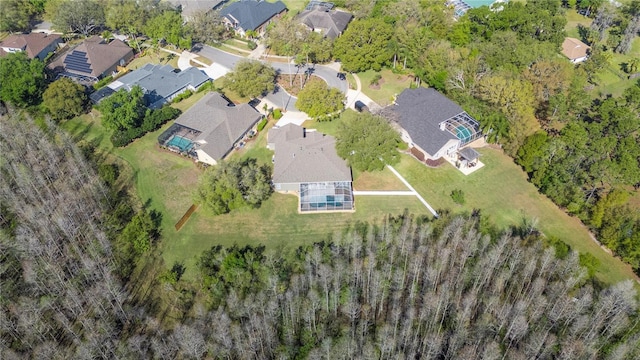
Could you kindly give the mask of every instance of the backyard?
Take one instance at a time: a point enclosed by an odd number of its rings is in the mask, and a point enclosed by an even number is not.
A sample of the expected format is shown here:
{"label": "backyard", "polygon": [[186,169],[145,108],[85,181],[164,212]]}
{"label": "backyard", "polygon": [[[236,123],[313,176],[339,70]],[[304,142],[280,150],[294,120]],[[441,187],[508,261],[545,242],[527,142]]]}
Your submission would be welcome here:
{"label": "backyard", "polygon": [[[361,79],[362,92],[378,104],[384,106],[391,104],[394,98],[394,96],[400,93],[405,89],[410,87],[412,81],[411,77],[405,74],[397,74],[388,69],[384,69],[378,72],[376,71],[370,70],[356,74]],[[374,80],[379,76],[380,78],[375,86]]]}

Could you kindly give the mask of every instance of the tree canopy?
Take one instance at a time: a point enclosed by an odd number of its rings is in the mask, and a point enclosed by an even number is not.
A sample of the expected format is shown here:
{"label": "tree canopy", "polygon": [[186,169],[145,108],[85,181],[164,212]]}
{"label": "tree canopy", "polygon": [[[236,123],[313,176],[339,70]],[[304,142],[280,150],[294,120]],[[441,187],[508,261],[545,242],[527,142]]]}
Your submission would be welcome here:
{"label": "tree canopy", "polygon": [[225,86],[236,92],[241,96],[247,96],[253,98],[258,97],[266,93],[274,90],[276,73],[272,67],[255,60],[241,60],[236,65],[233,71],[227,74],[224,81]]}
{"label": "tree canopy", "polygon": [[340,123],[337,136],[336,147],[338,155],[347,160],[350,166],[361,171],[370,171],[383,169],[386,164],[393,165],[399,161],[400,157],[399,153],[397,149],[401,141],[400,136],[384,118],[366,113],[360,113],[355,116],[346,119]]}
{"label": "tree canopy", "polygon": [[322,80],[318,79],[314,79],[305,85],[303,89],[298,94],[298,98],[295,106],[300,110],[306,113],[313,118],[320,116],[331,114],[344,109],[344,95],[339,89],[331,88]]}
{"label": "tree canopy", "polygon": [[76,32],[86,36],[90,35],[101,28],[105,24],[104,3],[96,0],[62,0],[57,2],[57,6],[50,8],[56,13],[49,14],[53,20],[53,23],[57,29],[63,32]]}
{"label": "tree canopy", "polygon": [[38,13],[38,9],[32,0],[4,0],[0,2],[0,31],[16,32],[29,30],[32,17]]}
{"label": "tree canopy", "polygon": [[144,94],[142,88],[136,85],[129,91],[123,88],[101,102],[96,108],[102,113],[102,123],[105,128],[112,130],[126,130],[137,127],[141,124],[147,109],[144,102]]}
{"label": "tree canopy", "polygon": [[351,22],[345,31],[334,43],[334,56],[342,62],[343,69],[354,72],[364,71],[369,69],[380,70],[382,66],[388,64],[393,55],[387,45],[393,34],[393,27],[389,24],[382,22],[378,19],[362,19]]}
{"label": "tree canopy", "polygon": [[51,83],[43,93],[43,104],[54,119],[60,120],[67,119],[80,115],[85,109],[87,99],[84,87],[68,78],[64,77]]}
{"label": "tree canopy", "polygon": [[190,49],[192,44],[191,36],[188,33],[187,28],[183,24],[182,16],[176,11],[170,10],[165,10],[147,21],[144,30],[145,34],[150,37],[157,40],[163,40],[170,44],[172,44],[182,48]]}
{"label": "tree canopy", "polygon": [[29,59],[25,52],[9,53],[4,57],[0,57],[0,88],[0,100],[6,101],[18,106],[34,105],[40,102],[42,93],[45,84],[44,63],[38,59]]}
{"label": "tree canopy", "polygon": [[207,169],[200,180],[195,196],[195,200],[217,215],[227,213],[235,209],[246,206],[253,207],[259,207],[262,202],[268,198],[273,191],[270,184],[271,176],[271,166],[258,164],[255,159],[250,158],[243,161],[233,160],[220,162],[217,166]]}

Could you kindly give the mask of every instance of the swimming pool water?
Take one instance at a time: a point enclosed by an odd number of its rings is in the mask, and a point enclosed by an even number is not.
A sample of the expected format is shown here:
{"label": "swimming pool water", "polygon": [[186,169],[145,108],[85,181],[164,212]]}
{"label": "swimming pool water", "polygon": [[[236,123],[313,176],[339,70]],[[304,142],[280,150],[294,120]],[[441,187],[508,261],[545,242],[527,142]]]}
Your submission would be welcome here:
{"label": "swimming pool water", "polygon": [[191,148],[193,144],[192,141],[186,138],[179,136],[175,135],[167,142],[166,146],[173,146],[179,148],[181,152],[186,152]]}

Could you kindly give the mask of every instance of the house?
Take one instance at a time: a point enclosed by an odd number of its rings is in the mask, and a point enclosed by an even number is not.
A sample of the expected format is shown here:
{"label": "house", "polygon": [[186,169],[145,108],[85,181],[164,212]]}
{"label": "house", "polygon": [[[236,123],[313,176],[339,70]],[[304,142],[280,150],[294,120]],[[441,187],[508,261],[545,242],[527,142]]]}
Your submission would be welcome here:
{"label": "house", "polygon": [[351,171],[346,162],[337,155],[335,148],[335,138],[315,131],[311,131],[291,123],[279,128],[272,128],[268,134],[267,147],[275,151],[273,159],[274,163],[273,182],[275,190],[281,192],[296,192],[299,196],[299,212],[304,213],[323,211],[354,211],[354,200],[352,188],[352,176]]}
{"label": "house", "polygon": [[189,21],[192,17],[198,13],[203,12],[207,12],[215,9],[220,7],[227,0],[168,0],[171,4],[179,10],[185,22]]}
{"label": "house", "polygon": [[566,37],[562,45],[562,54],[569,58],[571,62],[575,64],[584,61],[588,58],[590,47],[578,39],[569,37]]}
{"label": "house", "polygon": [[444,157],[451,159],[457,159],[459,155],[457,151],[477,139],[482,137],[478,122],[469,115],[458,105],[434,89],[420,87],[415,89],[405,89],[396,99],[393,104],[383,110],[382,114],[394,122],[404,141],[408,143],[411,153],[421,161],[432,161]]}
{"label": "house", "polygon": [[192,67],[186,69],[182,71],[174,68],[170,65],[152,64],[147,64],[143,67],[133,71],[119,78],[107,86],[117,92],[121,87],[130,90],[136,85],[141,87],[145,94],[145,103],[152,109],[159,108],[187,90],[195,91],[211,80],[208,76],[198,68]]}
{"label": "house", "polygon": [[346,28],[348,24],[352,19],[353,15],[347,12],[333,9],[333,3],[322,3],[312,2],[309,6],[296,17],[297,21],[298,21],[313,31],[321,33],[325,37],[334,39],[341,35]]}
{"label": "house", "polygon": [[78,79],[84,82],[91,83],[115,73],[119,67],[125,66],[133,57],[133,50],[123,42],[117,39],[107,43],[100,36],[94,36],[85,40],[81,44],[70,50],[50,65],[49,68],[60,75]]}
{"label": "house", "polygon": [[7,53],[25,52],[30,59],[36,58],[40,60],[44,61],[46,57],[57,49],[58,45],[62,43],[62,40],[60,36],[56,34],[49,35],[44,33],[31,33],[27,34],[18,34],[10,35],[0,43],[0,57]]}
{"label": "house", "polygon": [[248,104],[235,105],[218,93],[210,92],[175,120],[174,124],[159,136],[158,140],[160,145],[165,146],[173,151],[191,155],[196,161],[211,165],[215,165],[229,153],[244,136],[262,117],[260,113]]}
{"label": "house", "polygon": [[281,1],[277,1],[273,3],[265,1],[247,0],[235,2],[222,9],[219,13],[228,27],[233,29],[242,36],[246,36],[246,31],[254,31],[262,36],[266,30],[267,25],[273,21],[281,17],[287,10],[285,4]]}

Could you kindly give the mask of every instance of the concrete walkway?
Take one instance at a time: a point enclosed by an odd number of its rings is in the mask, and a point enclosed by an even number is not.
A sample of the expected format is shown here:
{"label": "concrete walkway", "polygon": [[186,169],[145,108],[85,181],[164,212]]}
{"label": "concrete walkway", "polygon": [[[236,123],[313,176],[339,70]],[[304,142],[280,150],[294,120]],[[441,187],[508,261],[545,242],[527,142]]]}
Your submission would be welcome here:
{"label": "concrete walkway", "polygon": [[425,206],[437,219],[438,215],[437,213],[426,201],[403,177],[391,166],[387,164],[387,168],[389,168],[407,188],[411,190],[414,194]]}
{"label": "concrete walkway", "polygon": [[417,194],[413,191],[362,191],[354,190],[353,193],[355,195],[376,196],[414,196]]}
{"label": "concrete walkway", "polygon": [[371,112],[379,111],[382,107],[379,105],[361,91],[362,87],[361,81],[358,76],[354,73],[350,74],[353,76],[356,82],[356,90],[351,89],[347,90],[347,99],[346,108],[350,108],[355,109],[355,102],[360,101],[367,105]]}

